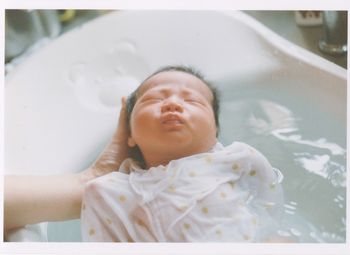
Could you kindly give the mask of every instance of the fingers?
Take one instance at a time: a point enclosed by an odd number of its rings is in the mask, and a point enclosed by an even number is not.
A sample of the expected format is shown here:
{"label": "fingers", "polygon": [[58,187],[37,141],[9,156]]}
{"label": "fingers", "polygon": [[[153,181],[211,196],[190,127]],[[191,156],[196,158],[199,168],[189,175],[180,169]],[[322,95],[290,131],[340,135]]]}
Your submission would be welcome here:
{"label": "fingers", "polygon": [[122,105],[120,110],[119,115],[118,124],[115,132],[113,136],[113,140],[116,141],[121,142],[119,141],[124,141],[127,139],[128,135],[127,121],[126,114],[127,114],[126,109],[126,97],[122,97],[121,102]]}
{"label": "fingers", "polygon": [[121,100],[122,100],[122,108],[125,107],[126,107],[126,98],[124,95]]}
{"label": "fingers", "polygon": [[122,97],[121,103],[121,107],[119,115],[118,125],[109,143],[100,155],[94,164],[91,170],[94,176],[100,176],[109,172],[118,170],[121,163],[128,155],[128,148],[127,144],[128,134],[128,130],[126,120],[126,97]]}
{"label": "fingers", "polygon": [[126,125],[126,97],[122,97],[121,102],[121,107],[119,115],[119,127],[123,121]]}
{"label": "fingers", "polygon": [[122,97],[122,105],[119,113],[118,128],[119,129],[124,129],[122,130],[126,129],[126,124],[127,126],[126,120],[127,122],[126,117],[126,97]]}
{"label": "fingers", "polygon": [[118,170],[119,167],[122,161],[127,157],[128,153],[127,141],[128,137],[128,132],[126,120],[126,98],[122,97],[121,103],[122,103],[121,109],[119,114],[119,118],[117,127],[110,141],[98,158],[94,164],[93,171],[94,176],[99,176],[109,172]]}

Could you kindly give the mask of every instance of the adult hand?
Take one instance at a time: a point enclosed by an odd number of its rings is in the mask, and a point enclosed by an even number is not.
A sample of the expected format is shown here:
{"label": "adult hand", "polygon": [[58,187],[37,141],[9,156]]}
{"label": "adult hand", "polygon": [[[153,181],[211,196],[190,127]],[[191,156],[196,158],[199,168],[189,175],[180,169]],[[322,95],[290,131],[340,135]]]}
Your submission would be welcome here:
{"label": "adult hand", "polygon": [[92,175],[92,178],[98,177],[113,171],[118,171],[119,167],[123,160],[127,158],[128,154],[128,144],[127,146],[128,133],[126,119],[126,99],[124,96],[122,99],[122,106],[120,111],[118,123],[117,128],[111,139],[111,140],[91,167],[87,171],[87,173]]}

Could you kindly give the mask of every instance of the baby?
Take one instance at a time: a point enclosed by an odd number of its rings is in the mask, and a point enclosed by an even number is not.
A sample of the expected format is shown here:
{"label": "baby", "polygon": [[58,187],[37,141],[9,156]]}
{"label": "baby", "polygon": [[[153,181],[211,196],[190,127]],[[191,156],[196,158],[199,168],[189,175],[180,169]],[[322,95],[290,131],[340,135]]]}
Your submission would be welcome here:
{"label": "baby", "polygon": [[129,158],[125,159],[120,166],[118,171],[107,174],[88,182],[84,191],[81,215],[82,236],[84,241],[158,242],[265,242],[276,236],[278,227],[276,219],[282,210],[283,197],[276,173],[263,155],[253,148],[243,143],[235,142],[225,147],[217,141],[219,122],[218,114],[219,110],[217,91],[198,73],[187,67],[164,67],[146,79],[128,99],[126,105],[126,116],[128,131]]}

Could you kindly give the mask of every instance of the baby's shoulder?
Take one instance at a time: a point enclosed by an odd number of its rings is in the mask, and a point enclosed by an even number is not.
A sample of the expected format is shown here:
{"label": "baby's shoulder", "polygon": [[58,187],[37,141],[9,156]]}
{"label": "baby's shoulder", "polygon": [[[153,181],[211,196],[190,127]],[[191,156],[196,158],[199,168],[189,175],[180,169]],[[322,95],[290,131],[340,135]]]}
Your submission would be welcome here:
{"label": "baby's shoulder", "polygon": [[249,155],[260,157],[265,157],[261,152],[252,146],[246,143],[238,141],[236,141],[227,146],[223,148],[225,149],[223,150],[240,153],[240,152],[244,152],[248,154]]}
{"label": "baby's shoulder", "polygon": [[249,165],[248,170],[251,175],[255,174],[258,176],[270,179],[275,179],[275,174],[271,165],[268,159],[264,155],[264,154],[254,147],[243,142],[237,142],[237,141],[225,147],[227,151],[237,155],[240,155],[240,159],[244,161],[246,165]]}
{"label": "baby's shoulder", "polygon": [[119,172],[111,172],[111,173],[101,176],[90,181],[86,183],[84,190],[85,193],[89,193],[92,192],[94,193],[102,191],[100,190],[110,189],[121,188],[126,185],[128,185],[129,174],[127,174]]}

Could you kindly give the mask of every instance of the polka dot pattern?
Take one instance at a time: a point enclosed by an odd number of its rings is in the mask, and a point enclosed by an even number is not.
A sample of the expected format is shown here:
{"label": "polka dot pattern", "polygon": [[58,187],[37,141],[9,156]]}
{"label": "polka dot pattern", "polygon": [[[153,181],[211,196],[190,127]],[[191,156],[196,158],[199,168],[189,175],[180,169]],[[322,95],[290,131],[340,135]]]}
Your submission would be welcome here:
{"label": "polka dot pattern", "polygon": [[[270,226],[269,221],[274,222],[272,214],[278,207],[283,209],[283,204],[279,203],[280,187],[271,173],[272,169],[262,155],[243,143],[235,143],[227,147],[214,150],[210,153],[206,153],[172,161],[168,165],[156,167],[146,170],[141,169],[131,160],[123,162],[121,169],[126,168],[125,172],[130,174],[115,172],[99,178],[99,184],[86,192],[82,206],[82,230],[83,240],[94,241],[116,241],[121,240],[131,242],[203,241],[214,242],[226,241],[233,242],[253,242],[258,241],[260,228]],[[260,233],[270,232],[265,230]]]}

